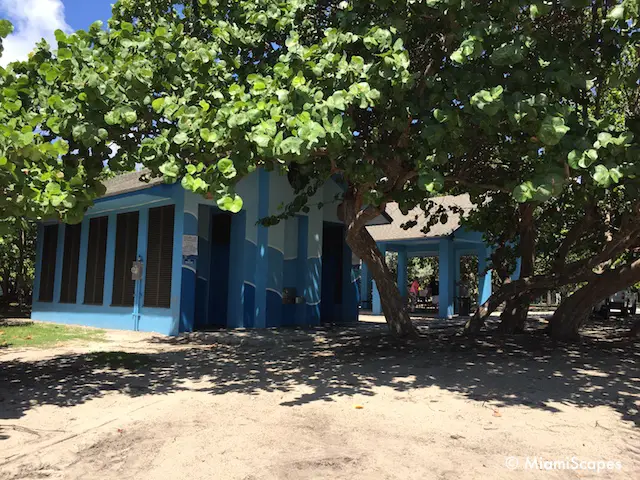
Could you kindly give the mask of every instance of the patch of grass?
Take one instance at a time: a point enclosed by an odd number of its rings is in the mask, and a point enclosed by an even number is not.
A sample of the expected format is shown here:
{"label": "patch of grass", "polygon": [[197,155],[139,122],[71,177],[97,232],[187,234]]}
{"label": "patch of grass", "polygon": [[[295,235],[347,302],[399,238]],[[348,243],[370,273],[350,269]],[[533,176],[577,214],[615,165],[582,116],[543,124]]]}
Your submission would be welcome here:
{"label": "patch of grass", "polygon": [[40,323],[22,320],[14,321],[9,320],[5,321],[0,321],[0,348],[13,347],[13,348],[28,347],[44,348],[58,344],[76,340],[89,341],[103,341],[105,333],[104,330],[94,329],[74,326]]}
{"label": "patch of grass", "polygon": [[132,353],[120,351],[112,351],[110,352],[97,352],[87,356],[86,361],[88,363],[95,368],[103,367],[113,369],[118,369],[122,368],[132,370],[151,364],[152,360],[149,355],[136,353]]}

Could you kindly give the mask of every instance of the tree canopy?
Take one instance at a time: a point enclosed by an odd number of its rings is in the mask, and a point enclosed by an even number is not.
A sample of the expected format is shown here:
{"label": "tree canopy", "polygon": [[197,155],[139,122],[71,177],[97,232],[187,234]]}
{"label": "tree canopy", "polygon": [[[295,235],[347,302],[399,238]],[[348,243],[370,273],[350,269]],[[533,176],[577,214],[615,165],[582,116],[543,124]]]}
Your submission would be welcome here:
{"label": "tree canopy", "polygon": [[[99,23],[71,35],[56,32],[57,46],[39,45],[29,59],[0,70],[0,180],[2,209],[17,215],[52,216],[75,222],[96,195],[101,194],[100,174],[106,161],[112,171],[132,169],[138,163],[196,193],[214,195],[220,208],[237,213],[243,201],[233,190],[237,182],[257,168],[296,170],[302,179],[296,200],[283,211],[283,217],[308,208],[307,199],[324,180],[339,175],[347,189],[339,212],[348,227],[347,239],[354,252],[368,264],[379,288],[385,313],[395,334],[412,333],[406,309],[383,258],[364,226],[394,200],[405,212],[419,204],[427,211],[431,195],[467,192],[490,212],[502,212],[499,223],[507,227],[518,203],[535,207],[525,214],[532,218],[536,209],[561,208],[562,226],[570,225],[563,214],[565,203],[589,204],[589,198],[620,194],[636,203],[640,129],[635,105],[621,97],[638,89],[637,57],[639,40],[637,0],[555,0],[551,1],[391,0],[361,1],[301,0],[119,0],[106,27]],[[522,237],[522,222],[514,222],[504,245]],[[11,30],[3,22],[0,37]]]}

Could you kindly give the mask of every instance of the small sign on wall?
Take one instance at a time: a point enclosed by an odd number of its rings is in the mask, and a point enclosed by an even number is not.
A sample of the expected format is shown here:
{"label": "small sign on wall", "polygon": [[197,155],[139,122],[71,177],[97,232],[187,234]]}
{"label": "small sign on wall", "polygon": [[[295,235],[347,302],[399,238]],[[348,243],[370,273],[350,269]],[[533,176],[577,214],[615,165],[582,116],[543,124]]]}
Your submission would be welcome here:
{"label": "small sign on wall", "polygon": [[198,256],[198,235],[183,235],[183,239],[182,252],[183,256]]}

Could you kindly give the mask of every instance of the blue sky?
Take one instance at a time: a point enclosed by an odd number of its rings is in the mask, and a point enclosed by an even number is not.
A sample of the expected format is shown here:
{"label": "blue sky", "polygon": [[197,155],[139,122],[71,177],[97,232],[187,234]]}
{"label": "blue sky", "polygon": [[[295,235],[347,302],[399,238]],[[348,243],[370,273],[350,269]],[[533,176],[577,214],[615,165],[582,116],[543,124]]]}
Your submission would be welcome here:
{"label": "blue sky", "polygon": [[105,22],[111,17],[111,5],[117,0],[61,0],[64,5],[64,10],[67,23],[75,30],[81,29],[85,29],[92,23],[97,20],[101,20]]}
{"label": "blue sky", "polygon": [[111,5],[115,0],[0,0],[0,18],[8,19],[14,24],[15,32],[4,41],[5,52],[0,60],[0,66],[15,60],[24,59],[42,37],[52,43],[54,38],[53,33],[57,28],[69,32],[80,29],[85,29],[96,20],[106,21],[110,17]]}

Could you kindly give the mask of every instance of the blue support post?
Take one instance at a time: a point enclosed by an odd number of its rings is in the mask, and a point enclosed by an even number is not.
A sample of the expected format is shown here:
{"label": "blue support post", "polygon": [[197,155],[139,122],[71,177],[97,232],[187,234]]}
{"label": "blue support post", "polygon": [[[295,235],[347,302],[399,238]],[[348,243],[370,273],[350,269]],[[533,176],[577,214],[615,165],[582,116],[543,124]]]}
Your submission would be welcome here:
{"label": "blue support post", "polygon": [[[192,332],[195,326],[196,286],[196,271],[198,255],[185,255],[182,251],[182,273],[180,311],[180,319],[181,331]],[[191,201],[188,206],[185,198],[185,203],[183,225],[183,236],[186,235],[197,237],[198,233],[199,210],[197,202]]]}
{"label": "blue support post", "polygon": [[463,252],[456,250],[455,253],[455,274],[454,291],[454,295],[457,299],[460,295],[460,291],[459,286],[460,288],[461,274],[461,260]]}
{"label": "blue support post", "polygon": [[362,306],[371,307],[370,285],[371,285],[370,273],[366,264],[367,263],[362,262],[360,275],[361,277],[361,302]]}
{"label": "blue support post", "polygon": [[81,233],[79,257],[78,272],[78,280],[76,298],[76,304],[80,305],[84,303],[84,299],[86,280],[87,260],[88,244],[90,221],[88,218],[84,218],[81,227]]}
{"label": "blue support post", "polygon": [[407,297],[408,293],[407,291],[408,275],[408,261],[407,252],[405,248],[401,247],[398,251],[397,276],[397,280],[398,286],[401,296]]}
{"label": "blue support post", "polygon": [[117,228],[117,213],[112,213],[108,215],[108,225],[106,251],[105,273],[104,280],[103,301],[103,305],[108,307],[111,306],[113,295],[113,285],[115,261],[116,227]]}
{"label": "blue support post", "polygon": [[451,237],[440,240],[439,249],[439,318],[451,318],[454,313],[454,290],[455,268],[455,255],[453,241]]}
{"label": "blue support post", "polygon": [[135,281],[134,315],[134,330],[140,330],[140,318],[144,303],[144,292],[146,276],[146,266],[147,258],[149,219],[149,207],[143,208],[139,211],[139,220],[137,246],[137,258],[142,261],[143,264],[141,280]]}
{"label": "blue support post", "polygon": [[490,249],[484,247],[479,249],[478,254],[478,306],[483,304],[490,298],[492,291],[492,274],[491,270],[487,270],[487,267],[490,254]]}
{"label": "blue support post", "polygon": [[[380,295],[374,280],[372,283],[372,313],[375,315],[380,315],[383,313],[382,310]],[[387,249],[386,244],[379,244],[378,247],[384,258],[386,255],[386,251]]]}
{"label": "blue support post", "polygon": [[340,321],[345,323],[356,322],[358,319],[358,306],[360,302],[358,285],[356,276],[354,275],[353,260],[353,253],[346,241],[343,241],[343,264],[342,268],[343,282],[342,310],[340,318]]}
{"label": "blue support post", "polygon": [[[322,211],[313,209],[307,217],[308,243],[307,243],[306,284],[305,290],[306,308],[306,326],[318,325],[321,323],[322,301],[322,288],[323,262],[322,257],[324,234],[324,227]],[[303,228],[301,223],[299,228]]]}
{"label": "blue support post", "polygon": [[172,269],[171,300],[171,311],[172,321],[171,334],[176,335],[181,332],[188,331],[189,326],[181,322],[181,308],[182,274],[183,257],[182,253],[183,249],[184,221],[185,190],[181,188],[178,184],[173,191],[172,196],[175,203],[174,230]]}
{"label": "blue support post", "polygon": [[[256,259],[255,278],[255,306],[253,327],[258,328],[265,328],[267,324],[266,316],[267,294],[268,256],[268,241],[269,235],[268,228],[258,224],[257,231]],[[258,192],[258,217],[256,221],[269,216],[269,195],[270,185],[269,173],[261,167],[258,171],[259,194]]]}
{"label": "blue support post", "polygon": [[308,263],[309,231],[309,220],[307,216],[301,216],[297,218],[298,225],[297,238],[296,278],[296,285],[297,295],[305,298],[305,303],[295,305],[295,314],[294,323],[297,325],[307,325],[307,310],[306,299],[309,298],[307,290],[310,284]]}
{"label": "blue support post", "polygon": [[59,303],[60,301],[62,278],[64,255],[64,249],[65,231],[66,225],[62,223],[58,225],[57,247],[56,254],[56,260],[54,282],[54,290],[53,303]]}

